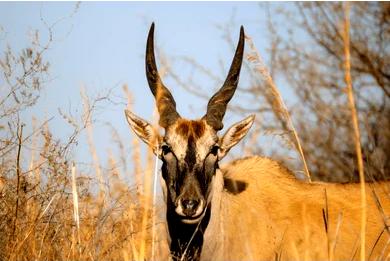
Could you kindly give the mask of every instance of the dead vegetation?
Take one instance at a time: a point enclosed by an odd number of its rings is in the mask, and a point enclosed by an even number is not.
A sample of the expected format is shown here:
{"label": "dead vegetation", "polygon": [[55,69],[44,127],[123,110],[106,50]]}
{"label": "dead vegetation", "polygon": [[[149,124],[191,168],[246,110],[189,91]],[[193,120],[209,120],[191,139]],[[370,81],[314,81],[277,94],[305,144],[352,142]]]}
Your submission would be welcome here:
{"label": "dead vegetation", "polygon": [[[258,50],[261,58],[256,60],[256,51],[246,48],[248,59],[237,92],[241,99],[234,100],[228,109],[241,116],[256,113],[256,125],[260,127],[255,131],[251,131],[249,140],[258,141],[260,136],[267,136],[277,144],[266,149],[263,143],[251,142],[242,149],[249,154],[262,154],[281,160],[293,170],[297,176],[304,178],[301,157],[291,153],[297,145],[291,137],[291,127],[282,112],[268,77],[259,72],[259,65],[265,62],[270,77],[277,86],[289,94],[289,99],[284,98],[291,120],[299,137],[307,165],[313,180],[320,180],[334,182],[358,182],[359,178],[348,97],[346,93],[343,31],[344,13],[342,3],[317,3],[263,4],[261,14],[266,17],[267,25],[260,34],[270,40],[268,50]],[[350,69],[360,130],[366,180],[382,180],[389,177],[390,134],[389,129],[389,90],[390,52],[388,46],[390,39],[390,8],[388,3],[363,2],[351,4],[350,19]],[[192,58],[185,57],[177,60],[190,68],[192,74],[206,77],[218,87],[223,79],[209,68],[205,68]],[[180,77],[170,70],[166,73],[181,87],[204,100],[206,90],[192,82],[192,75]],[[232,36],[238,22],[232,16],[232,21],[220,27],[222,34],[230,46],[234,46]],[[169,69],[174,66],[164,66]],[[251,37],[259,32],[252,33]]]}
{"label": "dead vegetation", "polygon": [[[39,32],[34,33],[31,45],[19,51],[8,47],[3,53],[0,60],[2,89],[0,100],[1,139],[0,146],[0,260],[140,260],[151,259],[152,231],[161,234],[158,216],[162,216],[160,210],[152,207],[151,185],[150,180],[154,170],[154,164],[151,152],[147,151],[145,156],[140,149],[138,141],[134,139],[132,155],[134,169],[128,169],[123,141],[112,127],[112,137],[121,152],[118,158],[111,153],[107,159],[99,159],[94,143],[93,134],[94,115],[100,105],[110,100],[110,91],[91,99],[83,87],[79,89],[82,102],[82,113],[66,112],[59,107],[58,111],[59,115],[72,131],[68,137],[59,137],[49,129],[50,119],[32,118],[32,126],[28,126],[20,120],[23,111],[31,109],[36,103],[50,76],[50,66],[45,54],[53,43],[52,32],[53,27],[48,25],[49,38],[46,44],[42,44]],[[85,132],[92,157],[92,164],[79,162],[74,158],[73,153],[80,137]],[[163,257],[165,242],[160,238],[153,244],[155,257]],[[129,176],[136,176],[135,182],[131,186],[126,179]],[[140,163],[143,157],[150,159],[144,164]],[[123,93],[129,97],[129,92]],[[157,225],[152,227],[152,221]]]}
{"label": "dead vegetation", "polygon": [[[120,156],[112,155],[107,159],[99,159],[94,148],[92,116],[96,105],[108,95],[91,99],[82,91],[84,111],[78,118],[59,110],[60,115],[74,130],[69,137],[61,139],[51,132],[48,123],[50,119],[33,119],[34,125],[27,131],[20,119],[20,113],[34,106],[45,83],[49,79],[50,63],[44,59],[52,40],[42,45],[37,31],[30,46],[18,52],[9,47],[4,51],[0,59],[1,79],[3,83],[0,100],[0,260],[145,260],[166,258],[167,248],[161,210],[152,203],[152,179],[155,165],[152,153],[142,154],[139,142],[135,137],[131,149],[132,170],[126,167],[129,158],[119,135],[112,129],[113,139],[121,152]],[[299,27],[306,36],[305,45],[292,33],[286,38],[281,36],[273,17],[269,16],[270,57],[268,73],[259,74],[260,56],[253,56],[254,49],[248,50],[246,69],[249,86],[237,88],[246,101],[229,107],[238,114],[256,113],[262,121],[257,123],[243,150],[247,154],[263,154],[267,151],[257,141],[261,134],[279,138],[284,147],[272,152],[271,156],[284,162],[293,169],[315,180],[350,182],[364,181],[361,174],[363,169],[358,167],[364,164],[364,175],[368,181],[388,179],[389,175],[390,137],[390,111],[389,107],[390,83],[390,53],[388,44],[390,40],[390,5],[385,2],[373,3],[351,3],[350,37],[349,42],[350,64],[346,66],[345,52],[344,11],[341,3],[297,3],[295,10],[282,13],[290,22],[286,31],[293,32]],[[86,132],[93,160],[93,167],[77,163],[72,154],[79,136]],[[284,106],[275,91],[276,85],[272,80],[281,78],[288,82],[298,101]],[[184,59],[216,83],[221,78],[208,69],[198,66],[193,59]],[[187,85],[185,80],[167,70],[167,75],[199,97],[208,97]],[[348,102],[347,90],[354,90],[356,110],[351,112]],[[292,147],[296,149],[300,159],[292,160],[284,155],[291,153]],[[357,126],[361,129],[358,136],[362,145],[357,145],[354,132]],[[388,217],[384,216],[384,233],[389,233]],[[328,242],[330,253],[337,245],[337,239]],[[129,186],[125,176],[132,176],[136,185]],[[345,83],[345,74],[349,69],[352,81]],[[357,164],[360,147],[362,151],[362,163]],[[126,90],[124,96],[132,98]],[[147,157],[146,164],[140,162]]]}

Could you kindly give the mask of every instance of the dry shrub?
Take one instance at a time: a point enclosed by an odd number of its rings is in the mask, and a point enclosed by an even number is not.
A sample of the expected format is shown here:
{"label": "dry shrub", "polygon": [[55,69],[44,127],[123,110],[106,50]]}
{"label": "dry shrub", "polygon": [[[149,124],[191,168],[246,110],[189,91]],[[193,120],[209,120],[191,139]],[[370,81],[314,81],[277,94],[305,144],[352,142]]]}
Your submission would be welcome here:
{"label": "dry shrub", "polygon": [[[0,60],[1,80],[4,84],[5,91],[0,94],[0,117],[1,123],[0,156],[0,260],[140,260],[151,259],[153,227],[155,229],[154,244],[154,258],[159,259],[167,258],[166,234],[164,224],[161,220],[162,210],[152,206],[151,184],[154,171],[153,155],[149,150],[143,156],[136,139],[133,143],[137,145],[133,148],[134,170],[127,170],[127,148],[116,130],[112,128],[113,138],[120,151],[119,160],[111,152],[105,163],[98,158],[93,138],[93,116],[98,106],[110,99],[110,91],[93,99],[88,96],[85,89],[81,89],[83,108],[82,115],[64,112],[60,107],[59,114],[72,130],[71,134],[67,137],[58,138],[49,128],[50,119],[44,120],[33,117],[32,126],[27,126],[20,120],[22,112],[31,108],[39,98],[41,90],[45,87],[45,79],[49,77],[49,64],[45,59],[45,53],[54,40],[50,37],[47,44],[41,44],[38,32],[34,36],[32,46],[24,49],[19,53],[8,47]],[[73,154],[82,133],[86,133],[92,158],[92,164],[77,162]],[[127,178],[135,180],[135,184],[128,183]],[[145,157],[149,159],[144,165],[141,160]]]}
{"label": "dry shrub", "polygon": [[[359,182],[359,174],[353,127],[351,123],[352,118],[346,93],[347,88],[344,80],[345,54],[344,32],[343,28],[344,12],[342,3],[317,3],[297,3],[289,10],[282,12],[289,21],[281,31],[269,32],[273,39],[272,48],[274,55],[272,59],[273,70],[291,86],[298,100],[293,109],[294,120],[302,140],[309,167],[315,179],[344,182]],[[387,47],[390,37],[390,4],[382,2],[351,3],[350,14],[350,73],[355,94],[356,112],[359,121],[360,135],[366,181],[389,179],[390,136],[389,130],[389,82],[389,65],[390,53]],[[276,22],[277,18],[270,16],[271,24],[278,28]],[[282,37],[280,32],[288,32],[289,37]]]}
{"label": "dry shrub", "polygon": [[[100,190],[102,181],[88,173],[78,169],[83,165],[72,166],[72,159],[69,155],[69,151],[63,149],[69,144],[64,144],[54,138],[47,125],[39,134],[35,155],[39,155],[39,160],[30,163],[28,167],[20,166],[20,174],[15,169],[15,164],[9,163],[13,168],[1,173],[2,181],[0,200],[0,260],[85,260],[89,259],[104,260],[139,260],[150,259],[151,253],[152,218],[151,195],[130,187],[122,177],[128,173],[122,173],[120,165],[115,159],[113,155],[109,157],[107,169],[102,169],[104,192]],[[156,237],[156,257],[161,257],[165,250],[163,227],[157,226],[159,233]],[[154,164],[141,169],[137,175],[153,177]],[[26,150],[22,150],[20,157],[24,159]],[[151,183],[147,183],[142,187],[151,187]],[[157,209],[156,215],[161,216],[160,210]],[[20,145],[27,148],[27,142]],[[158,217],[156,221],[163,225]],[[11,156],[10,161],[15,161]],[[136,157],[141,158],[141,154]]]}

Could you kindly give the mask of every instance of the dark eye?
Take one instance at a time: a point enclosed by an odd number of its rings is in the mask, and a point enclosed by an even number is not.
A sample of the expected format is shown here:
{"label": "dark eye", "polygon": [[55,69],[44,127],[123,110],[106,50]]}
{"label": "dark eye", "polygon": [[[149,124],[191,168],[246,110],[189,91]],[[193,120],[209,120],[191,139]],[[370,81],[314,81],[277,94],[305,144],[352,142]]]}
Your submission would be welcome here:
{"label": "dark eye", "polygon": [[215,145],[211,148],[210,153],[211,154],[215,156],[217,156],[219,148],[219,146],[217,145]]}
{"label": "dark eye", "polygon": [[166,144],[164,144],[161,146],[162,152],[163,153],[161,154],[166,155],[171,152],[170,146]]}

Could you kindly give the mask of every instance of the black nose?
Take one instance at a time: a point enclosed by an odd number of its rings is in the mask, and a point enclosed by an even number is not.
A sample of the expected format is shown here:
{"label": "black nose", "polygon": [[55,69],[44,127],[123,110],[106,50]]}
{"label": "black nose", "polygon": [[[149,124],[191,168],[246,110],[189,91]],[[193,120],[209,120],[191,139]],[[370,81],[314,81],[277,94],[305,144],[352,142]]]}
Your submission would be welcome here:
{"label": "black nose", "polygon": [[183,211],[185,215],[189,216],[193,216],[191,215],[195,214],[198,204],[199,206],[199,202],[198,200],[190,199],[184,199],[186,200],[182,200]]}

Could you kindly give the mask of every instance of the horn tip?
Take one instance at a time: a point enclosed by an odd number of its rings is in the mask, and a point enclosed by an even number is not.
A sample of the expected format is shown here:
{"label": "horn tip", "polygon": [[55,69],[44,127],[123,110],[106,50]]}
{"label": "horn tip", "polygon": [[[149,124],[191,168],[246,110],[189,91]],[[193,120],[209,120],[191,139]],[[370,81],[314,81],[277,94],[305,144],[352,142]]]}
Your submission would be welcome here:
{"label": "horn tip", "polygon": [[240,30],[240,34],[244,34],[244,27],[245,26],[241,25]]}
{"label": "horn tip", "polygon": [[240,30],[239,42],[244,41],[245,37],[244,27],[245,26],[241,25]]}
{"label": "horn tip", "polygon": [[151,33],[154,32],[155,22],[153,21],[150,27],[150,30],[149,30]]}

